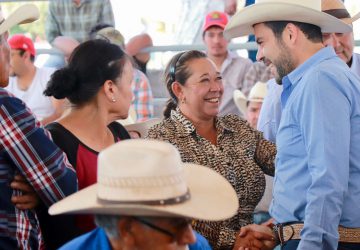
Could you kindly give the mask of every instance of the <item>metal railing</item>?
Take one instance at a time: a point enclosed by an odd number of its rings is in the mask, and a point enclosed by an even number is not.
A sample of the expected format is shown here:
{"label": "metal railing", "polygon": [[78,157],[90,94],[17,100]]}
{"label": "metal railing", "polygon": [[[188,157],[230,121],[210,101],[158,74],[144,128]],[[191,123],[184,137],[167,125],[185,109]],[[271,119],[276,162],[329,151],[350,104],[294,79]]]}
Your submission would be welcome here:
{"label": "metal railing", "polygon": [[[154,46],[146,48],[141,51],[146,52],[158,52],[177,51],[184,51],[193,49],[198,50],[204,50],[206,49],[205,45],[201,44],[196,44],[192,45],[174,45],[158,46]],[[256,42],[247,42],[245,43],[230,43],[229,45],[229,49],[232,50],[243,50],[241,49],[250,50],[257,50],[257,46]],[[57,54],[62,55],[61,51],[60,51],[53,48],[51,49],[37,49],[37,53],[40,54]],[[356,40],[355,45],[356,47],[360,47],[360,40]]]}

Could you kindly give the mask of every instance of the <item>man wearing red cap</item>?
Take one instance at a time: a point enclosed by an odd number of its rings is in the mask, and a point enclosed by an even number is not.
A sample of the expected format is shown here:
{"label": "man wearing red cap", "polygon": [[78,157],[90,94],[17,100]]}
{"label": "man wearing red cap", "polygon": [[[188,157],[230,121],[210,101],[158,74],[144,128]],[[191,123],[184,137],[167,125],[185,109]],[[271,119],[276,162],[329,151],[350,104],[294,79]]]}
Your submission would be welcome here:
{"label": "man wearing red cap", "polygon": [[206,46],[208,57],[215,63],[223,78],[224,90],[223,98],[220,107],[220,115],[232,114],[245,115],[240,113],[233,100],[233,94],[234,90],[239,89],[247,96],[252,86],[244,86],[244,76],[252,64],[251,60],[240,57],[236,54],[228,51],[228,40],[225,39],[223,35],[223,31],[228,21],[226,14],[222,12],[215,11],[210,13],[206,17],[203,32],[203,40]]}
{"label": "man wearing red cap", "polygon": [[6,89],[20,99],[25,102],[35,115],[42,123],[44,125],[57,119],[62,114],[64,101],[44,96],[43,92],[49,79],[55,70],[51,68],[38,68],[34,65],[35,55],[35,50],[33,42],[31,39],[21,34],[16,34],[8,40],[11,49],[10,56],[10,75],[9,84]]}

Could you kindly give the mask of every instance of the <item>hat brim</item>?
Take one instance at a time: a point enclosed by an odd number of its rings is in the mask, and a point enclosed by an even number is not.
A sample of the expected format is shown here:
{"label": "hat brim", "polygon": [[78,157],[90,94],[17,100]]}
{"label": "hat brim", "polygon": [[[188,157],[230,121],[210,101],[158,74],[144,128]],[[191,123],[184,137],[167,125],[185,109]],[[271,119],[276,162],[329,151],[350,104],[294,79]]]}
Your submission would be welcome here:
{"label": "hat brim", "polygon": [[182,217],[212,221],[224,220],[233,216],[237,211],[239,205],[237,195],[229,182],[219,174],[212,170],[206,167],[194,164],[184,164],[184,170],[187,183],[190,192],[191,198],[185,202],[172,205],[151,205],[129,204],[118,204],[114,203],[103,205],[97,198],[97,184],[85,188],[74,194],[69,196],[53,205],[49,209],[49,214],[54,215],[66,213],[79,214],[109,214],[120,215],[143,216],[178,217]]}
{"label": "hat brim", "polygon": [[207,31],[209,28],[214,27],[218,27],[222,29],[225,29],[226,25],[222,24],[214,23],[210,23],[212,24],[209,24],[203,28],[203,32]]}
{"label": "hat brim", "polygon": [[14,26],[20,24],[30,23],[33,22],[39,18],[40,14],[38,9],[35,5],[31,4],[26,4],[21,6],[17,9],[10,15],[8,16],[0,26],[0,35],[12,28]]}
{"label": "hat brim", "polygon": [[358,20],[360,17],[360,12],[358,13],[352,17],[351,16],[349,24],[351,24]]}
{"label": "hat brim", "polygon": [[137,123],[124,125],[125,129],[129,132],[138,132],[141,138],[145,138],[147,135],[148,130],[153,126],[161,122],[161,119],[157,118],[152,118],[154,119],[150,119],[143,122],[139,122]]}
{"label": "hat brim", "polygon": [[254,30],[253,25],[269,21],[294,21],[312,24],[320,27],[323,33],[344,33],[351,32],[352,30],[351,26],[340,20],[326,13],[295,4],[283,3],[267,3],[260,3],[251,5],[239,11],[231,18],[224,31],[225,37],[229,39],[247,35],[254,34]]}

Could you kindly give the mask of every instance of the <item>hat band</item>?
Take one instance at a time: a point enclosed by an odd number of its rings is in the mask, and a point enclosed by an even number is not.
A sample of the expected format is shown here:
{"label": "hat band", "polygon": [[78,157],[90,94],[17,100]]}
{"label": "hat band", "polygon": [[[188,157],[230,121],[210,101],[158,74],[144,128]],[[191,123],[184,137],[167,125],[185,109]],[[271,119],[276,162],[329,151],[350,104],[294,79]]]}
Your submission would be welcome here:
{"label": "hat band", "polygon": [[122,201],[106,200],[98,197],[97,200],[100,202],[98,203],[107,204],[115,204],[134,205],[172,205],[182,203],[190,199],[191,196],[190,193],[189,189],[186,190],[188,191],[184,194],[180,196],[170,198],[166,199],[152,200],[132,201]]}
{"label": "hat band", "polygon": [[349,13],[346,9],[331,9],[327,10],[324,10],[323,12],[335,17],[339,19],[350,18],[351,18],[351,17]]}

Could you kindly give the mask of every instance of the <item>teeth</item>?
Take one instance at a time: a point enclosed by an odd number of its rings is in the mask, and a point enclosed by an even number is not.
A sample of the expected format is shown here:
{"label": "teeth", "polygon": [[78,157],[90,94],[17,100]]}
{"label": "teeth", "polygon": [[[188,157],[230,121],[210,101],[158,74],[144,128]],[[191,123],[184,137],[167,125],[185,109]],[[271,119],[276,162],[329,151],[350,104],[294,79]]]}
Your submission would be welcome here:
{"label": "teeth", "polygon": [[210,99],[206,100],[213,103],[215,103],[219,102],[219,98],[212,98]]}

